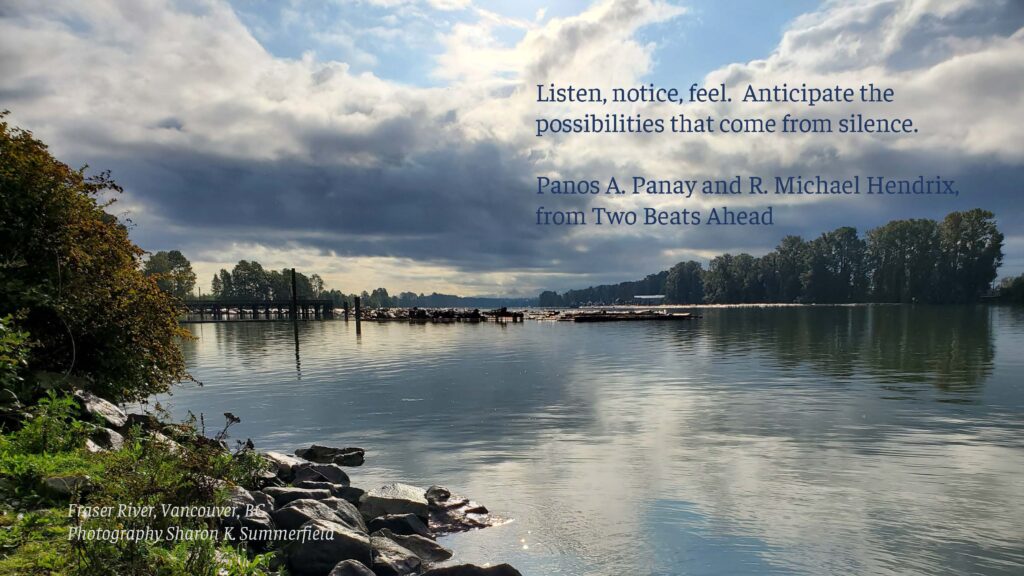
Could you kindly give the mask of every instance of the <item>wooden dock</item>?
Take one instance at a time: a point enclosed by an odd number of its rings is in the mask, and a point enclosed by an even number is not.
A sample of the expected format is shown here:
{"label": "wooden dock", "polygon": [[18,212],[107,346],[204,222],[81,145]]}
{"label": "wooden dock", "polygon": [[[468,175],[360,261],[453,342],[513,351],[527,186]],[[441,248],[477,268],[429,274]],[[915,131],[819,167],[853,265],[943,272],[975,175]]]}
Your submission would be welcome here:
{"label": "wooden dock", "polygon": [[184,303],[188,311],[189,321],[261,320],[293,319],[293,308],[295,319],[330,319],[334,317],[334,306],[332,300],[292,300],[224,300],[220,301],[208,300],[186,300]]}

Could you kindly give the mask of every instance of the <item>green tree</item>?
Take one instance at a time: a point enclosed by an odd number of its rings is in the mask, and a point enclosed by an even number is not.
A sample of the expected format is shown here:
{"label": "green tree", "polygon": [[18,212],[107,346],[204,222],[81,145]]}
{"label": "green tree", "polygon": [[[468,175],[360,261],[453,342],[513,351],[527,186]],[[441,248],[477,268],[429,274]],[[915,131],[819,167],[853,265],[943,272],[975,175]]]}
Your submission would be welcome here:
{"label": "green tree", "polygon": [[144,265],[143,270],[145,275],[155,278],[158,286],[163,290],[178,298],[186,298],[192,291],[196,282],[196,276],[188,259],[178,250],[161,251],[151,255]]}
{"label": "green tree", "polygon": [[270,277],[260,263],[254,261],[240,260],[233,269],[231,273],[232,297],[262,300],[269,300],[272,294],[271,289]]}
{"label": "green tree", "polygon": [[941,255],[939,243],[939,230],[936,221],[923,219],[892,221],[880,227],[870,230],[867,235],[866,256],[868,262],[870,291],[872,299],[876,301],[904,303],[917,302],[933,302],[939,297],[938,274]]}
{"label": "green tree", "polygon": [[215,299],[222,300],[227,300],[235,297],[235,293],[233,279],[231,273],[225,269],[221,269],[215,277],[212,287]]}
{"label": "green tree", "polygon": [[669,270],[665,282],[665,294],[667,302],[677,304],[698,304],[704,302],[703,267],[699,262],[693,261],[679,262]]}
{"label": "green tree", "polygon": [[140,271],[143,251],[129,240],[127,229],[104,210],[110,204],[99,199],[121,190],[106,172],[91,177],[56,160],[30,132],[12,127],[0,115],[0,315],[14,314],[22,330],[28,330],[35,344],[30,348],[29,369],[81,376],[93,392],[115,400],[139,400],[168,389],[172,383],[188,378],[178,340],[189,334],[178,325],[179,304]]}
{"label": "green tree", "polygon": [[824,303],[840,303],[865,301],[867,278],[865,260],[866,243],[859,238],[855,229],[851,227],[843,227],[822,235],[810,243],[808,250],[807,266],[804,275],[804,296],[809,302]]}
{"label": "green tree", "polygon": [[948,301],[955,302],[973,302],[989,290],[1003,259],[1002,246],[1004,236],[998,231],[992,211],[974,209],[969,211],[949,213],[939,226],[939,239],[942,256],[942,261],[940,270],[942,287]]}

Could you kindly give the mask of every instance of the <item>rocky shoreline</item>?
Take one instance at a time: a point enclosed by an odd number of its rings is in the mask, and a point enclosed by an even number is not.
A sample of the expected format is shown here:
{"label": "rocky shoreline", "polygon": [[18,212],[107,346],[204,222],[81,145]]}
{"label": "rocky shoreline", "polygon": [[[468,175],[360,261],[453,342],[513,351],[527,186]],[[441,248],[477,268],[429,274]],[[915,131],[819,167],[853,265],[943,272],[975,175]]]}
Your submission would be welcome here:
{"label": "rocky shoreline", "polygon": [[[484,566],[469,564],[438,565],[449,561],[454,554],[435,540],[438,536],[489,527],[504,522],[485,507],[437,485],[425,489],[397,482],[366,490],[353,485],[346,469],[364,464],[365,450],[314,445],[296,450],[294,456],[278,452],[255,452],[267,463],[255,490],[229,485],[228,513],[216,519],[221,533],[230,533],[254,553],[277,550],[279,561],[295,576],[522,576],[517,570],[507,564]],[[176,450],[188,450],[174,439],[176,424],[166,424],[149,415],[127,414],[110,402],[83,391],[75,394],[87,416],[108,423],[108,428],[99,428],[88,443],[89,451],[119,450],[123,440],[120,431],[138,425],[152,438]],[[64,477],[48,479],[49,488],[57,493],[78,490],[87,479]],[[218,444],[226,452],[224,441],[202,437],[201,442]]]}

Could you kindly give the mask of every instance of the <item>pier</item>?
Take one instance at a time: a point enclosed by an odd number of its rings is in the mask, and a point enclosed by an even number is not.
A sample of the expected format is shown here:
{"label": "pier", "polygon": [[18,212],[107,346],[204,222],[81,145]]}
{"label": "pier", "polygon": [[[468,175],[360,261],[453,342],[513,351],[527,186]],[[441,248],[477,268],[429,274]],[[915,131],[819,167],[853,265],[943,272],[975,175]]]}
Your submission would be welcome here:
{"label": "pier", "polygon": [[285,300],[186,300],[184,303],[188,311],[189,321],[262,320],[293,319],[330,319],[334,317],[334,306],[331,300],[300,299],[296,300]]}

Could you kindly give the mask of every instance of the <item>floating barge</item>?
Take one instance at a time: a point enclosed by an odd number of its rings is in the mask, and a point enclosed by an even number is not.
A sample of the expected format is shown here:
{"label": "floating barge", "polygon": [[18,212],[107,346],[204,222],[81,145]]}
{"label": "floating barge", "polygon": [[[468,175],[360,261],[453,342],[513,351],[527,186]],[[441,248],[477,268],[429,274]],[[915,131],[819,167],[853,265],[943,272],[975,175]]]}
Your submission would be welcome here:
{"label": "floating barge", "polygon": [[696,319],[700,317],[690,313],[675,313],[648,311],[624,312],[617,312],[601,311],[597,312],[570,314],[562,316],[561,320],[579,323],[616,322],[631,321],[679,321]]}

